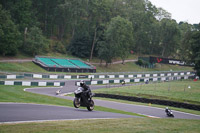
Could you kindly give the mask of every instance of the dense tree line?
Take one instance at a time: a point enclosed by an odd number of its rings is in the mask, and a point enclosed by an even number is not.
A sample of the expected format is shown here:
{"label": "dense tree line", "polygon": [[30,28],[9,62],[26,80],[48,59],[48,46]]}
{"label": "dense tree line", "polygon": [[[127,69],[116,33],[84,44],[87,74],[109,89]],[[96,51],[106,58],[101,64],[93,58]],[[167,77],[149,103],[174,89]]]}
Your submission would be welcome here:
{"label": "dense tree line", "polygon": [[91,59],[95,56],[107,62],[107,64],[112,62],[112,59],[119,57],[124,61],[127,57],[131,50],[139,54],[148,54],[166,57],[174,57],[187,60],[190,60],[194,49],[194,44],[199,46],[198,40],[199,24],[192,25],[185,22],[177,23],[175,20],[171,19],[171,14],[161,8],[157,8],[147,0],[0,0],[0,55],[15,55],[19,51],[32,55],[40,54],[44,52],[55,52],[64,53],[69,52],[73,55],[86,58]]}

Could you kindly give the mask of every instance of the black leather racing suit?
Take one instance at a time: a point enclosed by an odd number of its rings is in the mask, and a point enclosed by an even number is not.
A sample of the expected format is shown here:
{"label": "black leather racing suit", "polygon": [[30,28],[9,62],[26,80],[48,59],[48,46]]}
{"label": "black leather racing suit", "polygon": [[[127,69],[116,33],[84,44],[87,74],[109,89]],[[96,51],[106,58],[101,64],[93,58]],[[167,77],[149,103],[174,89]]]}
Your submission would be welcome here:
{"label": "black leather racing suit", "polygon": [[87,98],[90,98],[91,96],[91,91],[90,87],[85,84],[82,86],[84,90],[84,92]]}

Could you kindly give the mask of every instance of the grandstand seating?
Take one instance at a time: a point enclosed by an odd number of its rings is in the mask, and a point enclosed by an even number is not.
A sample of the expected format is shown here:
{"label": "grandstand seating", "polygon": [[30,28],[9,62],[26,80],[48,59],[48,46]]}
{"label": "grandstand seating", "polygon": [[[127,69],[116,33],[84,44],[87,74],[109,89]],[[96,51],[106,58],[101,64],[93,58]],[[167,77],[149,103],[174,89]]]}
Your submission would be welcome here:
{"label": "grandstand seating", "polygon": [[42,57],[38,58],[40,57],[35,58],[37,59],[46,65],[50,67],[59,67],[59,65],[54,62],[49,58],[44,58]]}
{"label": "grandstand seating", "polygon": [[51,71],[70,72],[81,72],[79,73],[88,72],[96,72],[96,68],[91,66],[91,65],[86,64],[82,61],[78,59],[69,59],[61,58],[45,57],[38,57],[38,56],[34,58],[36,59],[32,61],[46,70]]}
{"label": "grandstand seating", "polygon": [[77,68],[77,66],[76,66],[70,62],[66,59],[59,59],[55,58],[57,59],[50,59],[55,62],[61,66],[64,67]]}
{"label": "grandstand seating", "polygon": [[80,68],[92,68],[90,66],[86,64],[79,60],[70,59],[69,61],[71,62]]}

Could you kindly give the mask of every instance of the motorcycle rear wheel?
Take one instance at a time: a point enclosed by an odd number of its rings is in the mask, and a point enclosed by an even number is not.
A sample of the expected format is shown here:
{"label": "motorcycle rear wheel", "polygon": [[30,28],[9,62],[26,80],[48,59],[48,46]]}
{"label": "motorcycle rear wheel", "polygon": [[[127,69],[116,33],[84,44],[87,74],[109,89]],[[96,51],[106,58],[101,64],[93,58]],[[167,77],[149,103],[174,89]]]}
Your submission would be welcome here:
{"label": "motorcycle rear wheel", "polygon": [[73,104],[75,108],[79,108],[80,106],[80,99],[75,97],[73,101]]}
{"label": "motorcycle rear wheel", "polygon": [[94,101],[92,100],[88,101],[90,102],[89,105],[90,106],[87,106],[88,111],[92,111],[94,108]]}

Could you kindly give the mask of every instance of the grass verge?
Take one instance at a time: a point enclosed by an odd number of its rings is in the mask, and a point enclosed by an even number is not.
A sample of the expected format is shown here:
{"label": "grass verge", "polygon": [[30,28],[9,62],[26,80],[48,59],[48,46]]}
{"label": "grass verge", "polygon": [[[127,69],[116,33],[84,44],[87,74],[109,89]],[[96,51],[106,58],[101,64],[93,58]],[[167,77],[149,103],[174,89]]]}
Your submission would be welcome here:
{"label": "grass verge", "polygon": [[97,93],[113,94],[117,95],[130,96],[140,97],[144,98],[157,99],[167,100],[181,102],[187,103],[200,105],[200,81],[195,82],[193,81],[175,81],[171,82],[167,82],[151,84],[138,85],[134,86],[128,86],[112,88],[107,88],[95,90],[94,92]]}
{"label": "grass verge", "polygon": [[34,72],[32,73],[37,72],[43,73],[48,72],[37,65],[32,62],[17,62],[19,63],[13,62],[9,62],[11,63],[6,62],[2,62],[1,64],[0,62],[0,69],[1,71],[14,72]]}
{"label": "grass verge", "polygon": [[138,72],[155,71],[171,71],[169,70],[178,71],[193,71],[192,67],[187,67],[172,65],[160,64],[156,64],[156,67],[154,68],[144,68],[137,65],[133,62],[129,62],[124,64],[114,64],[110,65],[107,67],[104,66],[106,65],[98,66],[100,65],[96,65],[97,72]]}
{"label": "grass verge", "polygon": [[127,119],[113,119],[89,120],[85,120],[63,121],[47,122],[37,123],[33,123],[11,124],[2,124],[0,125],[0,129],[1,133],[26,133],[30,132],[45,133],[69,133],[83,133],[81,132],[88,133],[108,133],[112,132],[117,133],[131,133],[135,132],[150,133],[156,133],[160,132],[165,133],[175,133],[179,132],[192,133],[199,133],[200,131],[200,121],[198,120],[193,120],[171,119],[162,119],[142,118],[131,118]]}

